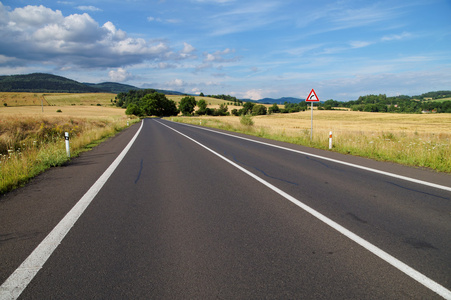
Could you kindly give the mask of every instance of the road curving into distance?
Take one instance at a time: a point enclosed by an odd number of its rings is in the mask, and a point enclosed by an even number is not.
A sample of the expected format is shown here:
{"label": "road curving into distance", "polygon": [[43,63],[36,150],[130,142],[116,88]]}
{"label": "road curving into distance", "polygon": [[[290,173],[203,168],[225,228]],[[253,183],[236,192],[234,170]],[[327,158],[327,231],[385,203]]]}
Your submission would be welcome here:
{"label": "road curving into distance", "polygon": [[364,299],[399,298],[451,298],[451,176],[314,149],[156,119],[146,119],[62,167],[53,169],[38,177],[25,187],[0,197],[0,299],[67,298],[151,299],[266,298],[359,298]]}

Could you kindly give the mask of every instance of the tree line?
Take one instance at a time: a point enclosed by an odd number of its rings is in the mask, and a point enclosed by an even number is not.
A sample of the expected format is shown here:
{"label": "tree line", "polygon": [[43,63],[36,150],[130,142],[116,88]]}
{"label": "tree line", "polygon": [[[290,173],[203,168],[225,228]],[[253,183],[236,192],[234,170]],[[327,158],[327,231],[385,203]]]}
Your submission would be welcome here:
{"label": "tree line", "polygon": [[[186,116],[193,115],[201,115],[224,116],[232,114],[236,116],[249,115],[263,115],[275,113],[292,113],[306,110],[310,104],[304,101],[297,103],[284,102],[284,108],[280,108],[276,103],[269,107],[252,102],[244,102],[228,95],[216,95],[218,97],[223,100],[232,101],[235,106],[243,106],[239,109],[233,108],[230,113],[226,104],[222,104],[217,108],[213,109],[207,107],[207,102],[203,99],[196,101],[194,96],[186,96],[182,98],[178,105],[173,101],[166,98],[164,94],[152,89],[144,90],[131,90],[126,93],[119,93],[113,102],[116,106],[126,108],[126,113],[141,116],[149,115],[160,116],[174,116],[181,113]],[[447,100],[443,101],[429,101],[432,99],[441,99],[451,97],[451,91],[443,91],[439,92],[432,92],[417,96],[412,97],[403,95],[394,97],[388,97],[384,94],[360,96],[357,100],[345,102],[338,101],[332,99],[314,104],[320,110],[330,110],[343,108],[347,108],[355,111],[378,112],[419,113],[426,111],[441,113],[451,113],[451,101]],[[209,95],[210,98],[215,95]]]}
{"label": "tree line", "polygon": [[443,101],[438,100],[451,97],[451,91],[437,91],[423,94],[419,96],[415,96],[411,97],[406,95],[402,95],[394,97],[388,97],[384,94],[360,96],[357,100],[344,102],[337,101],[332,99],[319,104],[319,109],[330,110],[339,107],[348,108],[354,111],[377,112],[408,113],[437,112],[435,113],[451,113],[451,101],[447,100]]}

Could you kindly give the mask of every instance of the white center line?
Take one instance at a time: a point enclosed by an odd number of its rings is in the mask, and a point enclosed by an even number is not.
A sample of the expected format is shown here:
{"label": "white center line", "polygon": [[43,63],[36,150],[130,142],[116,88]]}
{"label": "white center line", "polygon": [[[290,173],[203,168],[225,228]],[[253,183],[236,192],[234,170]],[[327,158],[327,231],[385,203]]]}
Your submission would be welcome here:
{"label": "white center line", "polygon": [[278,188],[237,164],[192,138],[161,122],[155,121],[174,131],[190,140],[217,156],[256,180],[304,210],[342,234],[369,251],[423,285],[436,293],[446,299],[451,299],[451,291],[421,273],[374,245],[357,235],[305,204]]}

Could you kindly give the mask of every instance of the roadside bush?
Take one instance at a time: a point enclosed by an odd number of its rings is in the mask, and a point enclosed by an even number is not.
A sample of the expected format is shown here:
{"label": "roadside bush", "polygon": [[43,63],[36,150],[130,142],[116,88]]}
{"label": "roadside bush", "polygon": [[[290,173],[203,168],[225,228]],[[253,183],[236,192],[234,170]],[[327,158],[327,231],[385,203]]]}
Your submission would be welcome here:
{"label": "roadside bush", "polygon": [[252,119],[251,115],[247,114],[246,115],[242,115],[240,118],[240,123],[243,125],[248,126],[252,126],[254,125],[254,121]]}

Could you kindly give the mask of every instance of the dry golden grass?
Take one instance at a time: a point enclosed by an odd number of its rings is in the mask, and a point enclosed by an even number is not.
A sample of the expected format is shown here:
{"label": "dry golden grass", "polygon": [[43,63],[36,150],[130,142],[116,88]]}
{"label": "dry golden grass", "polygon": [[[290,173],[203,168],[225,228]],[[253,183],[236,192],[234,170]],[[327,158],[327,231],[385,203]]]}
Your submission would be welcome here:
{"label": "dry golden grass", "polygon": [[[111,106],[106,107],[102,106],[44,106],[43,112],[41,106],[25,106],[23,107],[0,107],[0,117],[11,115],[16,116],[47,116],[62,117],[60,116],[73,117],[98,118],[118,116],[123,116],[126,114],[124,109]],[[61,112],[57,112],[57,110],[61,110]]]}
{"label": "dry golden grass", "polygon": [[111,105],[116,95],[112,93],[40,93],[14,92],[0,92],[0,104],[3,108],[5,102],[8,107],[23,106],[41,106],[42,104],[45,106],[54,105],[58,106],[67,105],[95,105],[100,104],[103,106]]}
{"label": "dry golden grass", "polygon": [[88,145],[109,136],[113,135],[124,127],[139,120],[137,118],[130,120],[125,114],[125,110],[120,108],[99,106],[44,106],[44,113],[40,106],[25,106],[11,107],[0,107],[0,194],[8,191],[18,186],[30,178],[50,167],[60,165],[67,160],[65,151],[64,132],[70,132],[71,155],[76,155]]}
{"label": "dry golden grass", "polygon": [[[451,134],[451,114],[400,114],[376,113],[345,111],[326,111],[314,110],[313,115],[313,121],[314,129],[329,130],[337,132],[343,131],[350,132],[394,132],[441,133]],[[305,129],[310,130],[311,126],[311,111],[289,114],[275,114],[267,116],[260,116],[254,117],[254,121],[257,126],[263,126],[274,127],[287,130],[296,129]]]}
{"label": "dry golden grass", "polygon": [[1,107],[8,106],[8,107],[15,106],[28,106],[39,105],[43,104],[44,105],[49,105],[43,96],[43,93],[28,93],[8,92],[0,92],[0,102]]}
{"label": "dry golden grass", "polygon": [[110,93],[77,93],[72,94],[68,93],[69,94],[45,94],[44,96],[50,105],[62,106],[67,105],[95,105],[100,104],[103,106],[113,105],[111,101],[116,97],[116,94]]}
{"label": "dry golden grass", "polygon": [[414,166],[427,167],[438,171],[451,172],[451,114],[397,114],[344,111],[319,111],[315,110],[313,116],[313,140],[310,140],[311,116],[311,111],[288,114],[277,114],[251,117],[255,125],[251,126],[241,125],[239,117],[230,116],[224,117],[217,117],[205,116],[193,118],[173,118],[176,121],[199,124],[202,119],[202,125],[247,133],[267,138],[315,147],[324,149],[328,149],[329,132],[333,131],[333,150],[339,152],[362,156],[385,161],[391,161]]}

